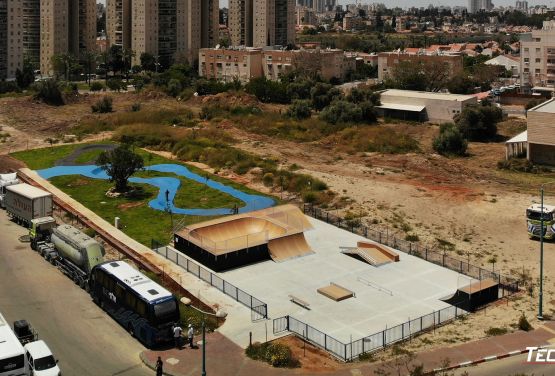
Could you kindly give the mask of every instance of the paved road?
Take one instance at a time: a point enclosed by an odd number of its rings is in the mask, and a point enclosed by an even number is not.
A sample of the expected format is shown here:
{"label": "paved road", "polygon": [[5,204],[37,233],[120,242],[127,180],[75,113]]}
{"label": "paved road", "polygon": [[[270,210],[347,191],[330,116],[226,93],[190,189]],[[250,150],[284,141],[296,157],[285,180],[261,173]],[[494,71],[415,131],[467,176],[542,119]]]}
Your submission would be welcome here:
{"label": "paved road", "polygon": [[490,376],[494,375],[498,376],[519,375],[550,376],[555,374],[555,364],[532,364],[526,363],[528,354],[523,354],[523,355],[511,357],[504,359],[483,363],[477,366],[462,368],[455,373],[456,376],[462,376],[466,370],[470,376]]}
{"label": "paved road", "polygon": [[144,348],[121,327],[92,302],[88,294],[79,288],[65,276],[30,249],[29,245],[20,243],[18,237],[26,233],[25,229],[8,221],[4,210],[0,210],[0,310],[10,323],[17,319],[28,319],[37,330],[41,339],[46,341],[56,357],[60,359],[60,366],[64,375],[139,375],[153,375],[152,371],[146,368],[139,359],[139,354]]}

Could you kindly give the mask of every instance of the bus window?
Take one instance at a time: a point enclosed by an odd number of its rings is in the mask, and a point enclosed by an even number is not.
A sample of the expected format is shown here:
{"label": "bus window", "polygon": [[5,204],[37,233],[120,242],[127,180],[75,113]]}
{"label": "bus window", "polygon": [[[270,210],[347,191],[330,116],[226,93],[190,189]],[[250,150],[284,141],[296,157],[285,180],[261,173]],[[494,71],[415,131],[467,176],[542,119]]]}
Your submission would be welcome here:
{"label": "bus window", "polygon": [[164,323],[170,321],[174,321],[178,319],[177,308],[176,300],[172,299],[173,300],[168,300],[157,304],[153,306],[155,319],[157,323]]}
{"label": "bus window", "polygon": [[136,310],[136,305],[137,299],[130,291],[126,291],[125,298],[125,302],[128,308],[133,309],[131,310]]}
{"label": "bus window", "polygon": [[121,284],[116,283],[115,285],[115,289],[114,294],[118,300],[118,301],[123,299],[125,294],[125,288],[120,285]]}
{"label": "bus window", "polygon": [[147,304],[143,301],[139,299],[137,299],[136,312],[142,317],[146,317]]}

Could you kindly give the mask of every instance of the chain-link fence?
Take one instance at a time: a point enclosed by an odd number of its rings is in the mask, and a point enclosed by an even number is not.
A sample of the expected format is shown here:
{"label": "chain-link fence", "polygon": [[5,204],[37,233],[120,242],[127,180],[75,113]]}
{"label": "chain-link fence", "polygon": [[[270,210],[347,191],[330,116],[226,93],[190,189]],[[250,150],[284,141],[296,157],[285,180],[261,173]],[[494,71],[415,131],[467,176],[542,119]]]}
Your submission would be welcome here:
{"label": "chain-link fence", "polygon": [[192,261],[179,252],[169,247],[163,245],[156,240],[152,240],[151,245],[152,250],[163,256],[167,259],[180,266],[185,270],[199,278],[245,306],[251,310],[253,320],[268,318],[267,304],[247,293],[196,263]]}
{"label": "chain-link fence", "polygon": [[389,229],[380,230],[358,224],[356,221],[348,221],[336,215],[306,203],[303,207],[304,213],[315,218],[349,231],[390,247],[400,250],[409,254],[457,272],[479,280],[492,279],[499,283],[500,298],[506,296],[510,295],[519,290],[519,279],[498,273],[470,264],[470,262],[453,257],[443,252],[418,243],[400,239]]}
{"label": "chain-link fence", "polygon": [[458,317],[467,314],[467,312],[455,306],[452,306],[442,309],[373,334],[348,343],[344,343],[305,323],[290,316],[279,317],[273,320],[273,328],[274,334],[286,331],[291,332],[303,339],[312,343],[344,361],[350,361],[365,353],[376,351],[398,342],[406,340],[424,331],[431,330],[438,326],[453,320]]}

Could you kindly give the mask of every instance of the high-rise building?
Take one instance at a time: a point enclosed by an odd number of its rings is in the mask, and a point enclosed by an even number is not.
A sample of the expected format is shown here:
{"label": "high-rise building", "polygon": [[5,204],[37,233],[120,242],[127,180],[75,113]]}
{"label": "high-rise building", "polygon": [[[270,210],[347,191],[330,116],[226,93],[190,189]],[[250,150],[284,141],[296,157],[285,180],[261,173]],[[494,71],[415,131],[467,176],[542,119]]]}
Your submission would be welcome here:
{"label": "high-rise building", "polygon": [[53,71],[51,62],[54,55],[63,54],[70,54],[79,59],[83,58],[84,51],[93,51],[96,47],[96,0],[40,0],[40,66],[42,74],[51,75]]}
{"label": "high-rise building", "polygon": [[229,5],[229,27],[231,40],[231,44],[235,46],[253,46],[253,0],[230,0]]}
{"label": "high-rise building", "polygon": [[40,0],[0,0],[0,78],[6,78],[11,79],[15,77],[16,70],[23,68],[24,58],[28,58],[33,65],[35,69],[39,69],[40,39]]}
{"label": "high-rise building", "polygon": [[289,44],[293,44],[295,40],[295,0],[254,0],[253,9],[253,46],[258,47],[273,46],[280,45],[285,46]]}
{"label": "high-rise building", "polygon": [[469,0],[468,12],[472,14],[478,12],[482,10],[487,11],[491,10],[494,6],[491,0]]}
{"label": "high-rise building", "polygon": [[516,10],[518,10],[524,13],[527,13],[528,9],[528,1],[524,0],[517,0],[515,6]]}
{"label": "high-rise building", "polygon": [[153,54],[162,66],[167,66],[177,59],[186,59],[192,62],[198,58],[198,50],[202,47],[211,47],[217,44],[219,27],[219,0],[107,0],[107,36],[109,45],[116,45],[126,49],[131,49],[135,54],[133,64],[139,64],[141,54],[146,53]]}
{"label": "high-rise building", "polygon": [[131,18],[131,0],[107,0],[106,5],[106,32],[109,45],[116,45],[126,49],[131,48],[131,31],[132,27]]}

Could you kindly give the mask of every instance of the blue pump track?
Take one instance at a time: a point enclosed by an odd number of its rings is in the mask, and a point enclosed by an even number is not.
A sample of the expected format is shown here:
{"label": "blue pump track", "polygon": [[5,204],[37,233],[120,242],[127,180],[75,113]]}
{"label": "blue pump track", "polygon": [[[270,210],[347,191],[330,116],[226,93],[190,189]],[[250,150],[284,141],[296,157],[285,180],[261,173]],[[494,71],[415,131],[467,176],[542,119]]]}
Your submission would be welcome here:
{"label": "blue pump track", "polygon": [[[239,208],[239,213],[244,213],[256,210],[264,209],[275,205],[275,200],[264,196],[248,194],[239,190],[216,181],[211,180],[190,171],[187,167],[176,164],[159,164],[145,167],[145,170],[154,171],[165,173],[172,173],[208,186],[243,201],[245,205]],[[217,216],[230,214],[232,209],[226,208],[200,209],[198,208],[178,208],[174,206],[174,198],[181,184],[179,179],[171,177],[163,177],[143,178],[133,177],[128,180],[134,183],[139,183],[148,184],[159,188],[159,192],[156,198],[149,202],[149,206],[154,209],[162,211],[167,210],[166,191],[169,191],[169,202],[172,213],[179,214],[197,216]],[[95,165],[82,165],[78,166],[57,166],[50,168],[36,171],[43,178],[48,179],[59,176],[76,175],[80,175],[91,178],[108,180],[109,178],[105,171]]]}

